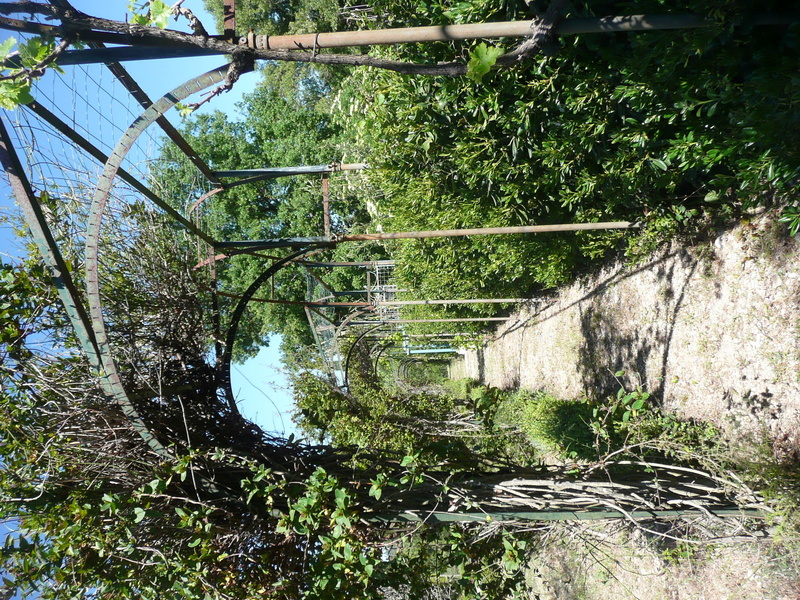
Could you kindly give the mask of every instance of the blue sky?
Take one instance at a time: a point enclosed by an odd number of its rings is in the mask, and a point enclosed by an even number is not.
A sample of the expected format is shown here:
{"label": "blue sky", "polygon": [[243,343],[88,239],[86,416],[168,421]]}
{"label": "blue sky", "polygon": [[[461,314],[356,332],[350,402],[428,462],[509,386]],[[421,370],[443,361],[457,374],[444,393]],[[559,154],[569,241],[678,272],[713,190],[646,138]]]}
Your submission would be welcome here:
{"label": "blue sky", "polygon": [[[258,356],[241,365],[235,366],[232,371],[233,388],[243,414],[269,431],[288,435],[295,431],[289,415],[291,408],[291,391],[281,368],[279,349],[280,339],[275,337],[268,348],[262,349]],[[224,56],[129,62],[123,65],[147,93],[154,100],[190,78],[224,64]],[[255,72],[243,76],[231,92],[221,95],[202,107],[200,111],[222,110],[232,116],[238,114],[235,106],[244,93],[252,91],[259,77]],[[73,0],[73,6],[90,15],[120,20],[125,20],[128,4],[123,0]],[[0,254],[4,260],[14,260],[20,257],[22,251],[9,226],[0,223]],[[0,178],[0,214],[7,214],[14,211],[13,201],[5,178]],[[184,6],[191,9],[203,22],[209,31],[214,30],[214,20],[204,11],[201,0],[186,0]],[[175,111],[170,111],[171,120],[178,126],[180,119]],[[10,36],[10,32],[0,31],[0,42]],[[171,21],[169,27],[185,29],[183,25]]]}

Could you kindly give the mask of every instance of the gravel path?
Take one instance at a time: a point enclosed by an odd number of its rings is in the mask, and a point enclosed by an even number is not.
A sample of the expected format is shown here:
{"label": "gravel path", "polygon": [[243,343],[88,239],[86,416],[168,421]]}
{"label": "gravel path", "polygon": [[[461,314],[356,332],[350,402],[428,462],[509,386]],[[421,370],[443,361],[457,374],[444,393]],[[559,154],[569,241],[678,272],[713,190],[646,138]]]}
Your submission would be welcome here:
{"label": "gravel path", "polygon": [[778,456],[800,458],[800,240],[788,237],[783,227],[764,217],[724,233],[711,242],[685,248],[677,246],[645,263],[635,266],[616,265],[560,291],[553,299],[522,309],[478,351],[469,351],[451,366],[452,377],[468,376],[500,388],[543,389],[564,398],[613,393],[620,387],[614,372],[626,371],[621,380],[626,387],[641,386],[683,417],[711,420],[734,438],[769,438]]}

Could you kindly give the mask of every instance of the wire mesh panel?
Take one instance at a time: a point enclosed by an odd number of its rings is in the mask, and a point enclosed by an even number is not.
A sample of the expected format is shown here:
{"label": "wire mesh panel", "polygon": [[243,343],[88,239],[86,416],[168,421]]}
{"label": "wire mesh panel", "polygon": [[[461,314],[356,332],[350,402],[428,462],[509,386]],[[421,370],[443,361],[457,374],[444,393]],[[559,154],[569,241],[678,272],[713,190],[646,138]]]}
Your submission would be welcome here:
{"label": "wire mesh panel", "polygon": [[[157,176],[175,160],[182,162],[180,150],[155,127],[144,129],[135,139],[128,135],[126,153],[120,141],[145,109],[105,65],[66,66],[63,75],[50,71],[35,83],[33,104],[3,113],[3,117],[37,203],[41,206],[59,249],[75,279],[97,279],[102,309],[101,318],[108,330],[109,353],[119,365],[122,386],[137,391],[140,413],[163,422],[169,396],[174,399],[174,384],[179,380],[184,391],[190,387],[216,389],[215,376],[206,362],[209,334],[207,310],[210,288],[204,271],[193,271],[195,239],[187,229],[175,226],[174,217],[209,185],[195,167],[183,177],[184,189],[156,185]],[[89,223],[97,209],[98,188],[108,156],[123,156],[119,174],[109,188],[97,245],[96,260],[88,260]],[[150,200],[157,200],[163,208],[156,208]],[[174,206],[173,216],[164,212]]]}
{"label": "wire mesh panel", "polygon": [[376,308],[375,315],[379,321],[394,321],[400,318],[399,308],[396,306],[387,306],[385,303],[396,299],[399,289],[395,282],[395,271],[394,264],[389,264],[375,263],[369,272],[368,281],[368,301]]}
{"label": "wire mesh panel", "polygon": [[[306,308],[307,317],[316,343],[324,364],[325,369],[330,379],[338,385],[343,385],[341,353],[339,347],[337,337],[337,316],[335,307],[322,307],[317,306]],[[306,271],[307,285],[306,301],[315,302],[329,295],[329,291],[324,288],[319,280],[312,275],[310,271]]]}

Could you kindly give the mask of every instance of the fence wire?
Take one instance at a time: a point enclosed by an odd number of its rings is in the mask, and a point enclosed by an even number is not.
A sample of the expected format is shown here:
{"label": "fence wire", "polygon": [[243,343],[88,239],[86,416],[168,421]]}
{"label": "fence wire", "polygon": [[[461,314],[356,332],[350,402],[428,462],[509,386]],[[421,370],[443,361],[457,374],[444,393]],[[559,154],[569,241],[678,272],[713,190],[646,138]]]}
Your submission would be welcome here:
{"label": "fence wire", "polygon": [[[109,322],[113,351],[132,389],[146,389],[155,398],[161,397],[165,371],[188,368],[172,350],[157,340],[181,339],[196,347],[194,354],[203,357],[210,331],[201,307],[209,305],[207,274],[190,270],[196,257],[195,242],[189,232],[174,226],[168,215],[148,201],[134,186],[117,177],[111,190],[103,223],[98,263],[104,311],[114,315]],[[104,162],[97,154],[110,155],[128,128],[145,110],[105,65],[66,66],[62,75],[49,70],[33,87],[34,105],[2,113],[13,145],[61,252],[75,277],[81,280],[85,267],[86,224]],[[145,185],[182,213],[212,186],[177,146],[154,125],[137,138],[121,166],[135,181]],[[156,173],[180,167],[188,184],[171,190],[157,183]],[[153,297],[164,303],[163,319],[152,317]],[[120,294],[120,289],[132,290],[130,295]]]}
{"label": "fence wire", "polygon": [[[310,308],[306,307],[306,312],[311,330],[324,365],[325,371],[330,381],[338,386],[344,385],[342,358],[337,336],[337,310],[333,307],[318,307]],[[318,280],[312,276],[311,271],[306,271],[307,284],[306,301],[315,302],[329,295],[329,291],[324,288]]]}

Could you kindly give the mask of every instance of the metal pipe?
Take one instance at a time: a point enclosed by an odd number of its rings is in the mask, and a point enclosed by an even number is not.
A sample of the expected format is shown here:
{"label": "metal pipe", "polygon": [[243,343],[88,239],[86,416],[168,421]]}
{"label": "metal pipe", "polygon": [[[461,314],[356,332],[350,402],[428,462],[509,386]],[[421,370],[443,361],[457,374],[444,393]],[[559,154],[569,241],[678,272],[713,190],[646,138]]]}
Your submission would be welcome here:
{"label": "metal pipe", "polygon": [[[394,29],[328,33],[314,33],[283,36],[249,35],[238,38],[238,44],[265,50],[308,50],[344,47],[499,37],[523,37],[531,35],[531,25],[535,21],[519,21]],[[595,18],[567,18],[554,27],[556,35],[572,35],[588,33],[630,32],[708,27],[715,23],[697,15],[686,14],[682,15],[637,15]],[[230,53],[228,49],[180,45],[126,46],[98,49],[70,50],[62,53],[57,60],[59,65],[90,64]],[[59,27],[0,17],[0,28],[56,36],[62,33]],[[754,15],[748,18],[747,25],[786,25],[800,20],[797,13]],[[131,35],[99,31],[81,32],[83,39],[119,44],[130,44]],[[11,61],[6,61],[6,65],[14,66]]]}
{"label": "metal pipe", "polygon": [[435,300],[417,300],[395,301],[385,301],[374,303],[378,306],[395,306],[418,305],[438,305],[461,304],[478,304],[482,303],[486,304],[499,303],[521,303],[528,302],[528,299],[520,298],[510,298],[505,299],[467,299]]}
{"label": "metal pipe", "polygon": [[236,11],[235,0],[223,0],[223,34],[225,38],[230,39],[235,38],[236,21],[235,16]]}
{"label": "metal pipe", "polygon": [[215,171],[214,174],[219,177],[258,177],[259,180],[307,174],[328,173],[343,171],[363,170],[368,166],[364,163],[352,163],[346,164],[332,163],[327,165],[312,165],[288,167],[277,167],[235,170],[227,170]]}
{"label": "metal pipe", "polygon": [[[354,46],[385,45],[500,37],[523,37],[531,35],[532,28],[537,20],[401,28],[347,32],[315,33],[277,36],[251,35],[239,37],[239,44],[262,50],[311,50],[327,48],[340,48]],[[692,14],[677,15],[634,15],[613,17],[565,19],[554,28],[556,35],[570,35],[588,33],[625,32],[709,27],[714,21]],[[798,14],[756,15],[748,24],[760,25],[773,24],[787,24],[798,20]]]}
{"label": "metal pipe", "polygon": [[334,243],[354,241],[373,241],[393,239],[421,239],[447,237],[460,237],[474,235],[518,234],[529,233],[542,233],[593,230],[626,229],[639,228],[639,223],[621,222],[600,223],[568,224],[539,225],[504,227],[462,229],[380,233],[368,234],[351,234],[335,237],[303,237],[266,240],[222,241],[214,245],[219,248],[248,248],[252,249],[300,246],[322,243]]}
{"label": "metal pipe", "polygon": [[322,193],[323,215],[323,232],[325,236],[330,237],[331,233],[330,205],[329,196],[329,185],[327,173],[322,173]]}
{"label": "metal pipe", "polygon": [[455,322],[488,322],[507,321],[511,319],[511,317],[486,317],[484,318],[454,318],[432,319],[407,319],[387,320],[377,321],[373,320],[357,321],[353,320],[348,324],[355,325],[391,324],[400,323],[432,323]]}
{"label": "metal pipe", "polygon": [[640,224],[627,222],[608,222],[606,223],[562,224],[483,228],[398,232],[386,232],[370,234],[350,234],[337,237],[337,241],[368,241],[398,239],[422,239],[446,237],[461,237],[475,235],[517,234],[558,232],[592,230],[623,229],[639,228]]}
{"label": "metal pipe", "polygon": [[334,267],[357,266],[363,267],[384,266],[395,266],[395,260],[378,260],[376,261],[352,261],[348,262],[344,261],[332,262],[320,262],[304,261],[300,262],[303,266],[310,267]]}
{"label": "metal pipe", "polygon": [[52,280],[81,346],[86,354],[93,369],[99,370],[101,366],[100,353],[88,313],[82,303],[80,294],[46,220],[40,204],[27,177],[2,119],[0,119],[0,164],[4,169],[12,191],[26,224],[30,230],[32,239]]}

